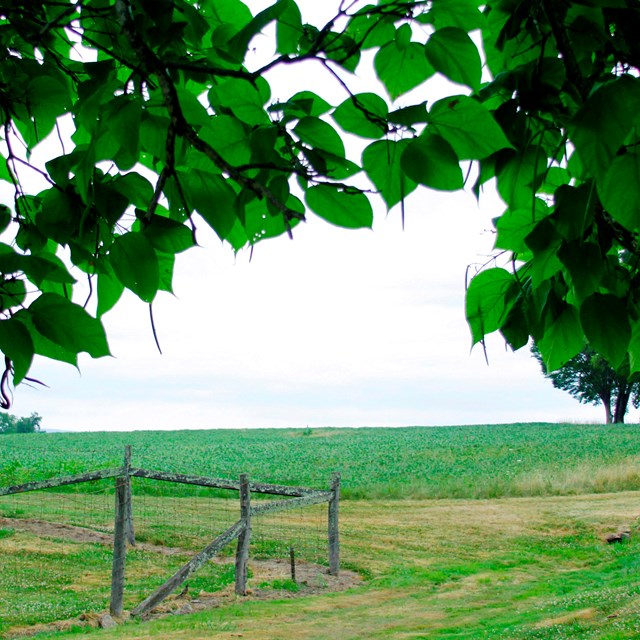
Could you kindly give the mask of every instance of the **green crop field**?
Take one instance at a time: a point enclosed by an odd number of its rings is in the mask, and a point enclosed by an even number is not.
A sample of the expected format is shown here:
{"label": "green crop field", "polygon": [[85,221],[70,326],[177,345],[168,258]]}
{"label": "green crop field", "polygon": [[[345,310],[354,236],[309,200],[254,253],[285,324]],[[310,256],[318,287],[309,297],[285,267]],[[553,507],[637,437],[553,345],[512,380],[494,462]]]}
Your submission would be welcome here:
{"label": "green crop field", "polygon": [[[640,436],[639,426],[518,425],[387,429],[241,430],[0,436],[0,485],[120,465],[125,444],[132,444],[134,466],[193,474],[236,477],[246,471],[256,480],[326,487],[332,470],[341,470],[345,497],[340,510],[342,561],[345,575],[360,576],[335,589],[319,574],[295,584],[288,577],[288,549],[294,545],[302,569],[326,566],[326,505],[279,515],[271,521],[255,519],[248,598],[233,596],[233,547],[190,579],[188,594],[171,602],[194,613],[125,623],[110,631],[87,628],[108,607],[110,580],[110,534],[113,524],[113,481],[107,480],[67,491],[43,491],[0,498],[0,637],[8,640],[36,633],[37,640],[178,638],[187,640],[247,638],[254,640],[466,639],[546,640],[584,638],[606,640],[640,637]],[[125,608],[132,608],[237,517],[238,499],[222,499],[219,491],[162,484],[136,478],[133,509],[139,546],[129,551]],[[620,544],[606,544],[605,536],[625,530],[631,533]],[[205,596],[214,604],[201,611],[194,609]],[[69,532],[96,532],[74,538]],[[68,529],[47,524],[63,521]]]}
{"label": "green crop field", "polygon": [[0,486],[58,475],[67,475],[121,464],[124,444],[133,445],[133,466],[191,474],[236,478],[241,473],[249,473],[253,480],[325,487],[333,470],[342,472],[344,498],[487,498],[505,496],[555,495],[640,489],[640,425],[609,426],[538,424],[515,424],[490,426],[284,430],[147,431],[126,433],[37,434],[18,436],[0,436]]}

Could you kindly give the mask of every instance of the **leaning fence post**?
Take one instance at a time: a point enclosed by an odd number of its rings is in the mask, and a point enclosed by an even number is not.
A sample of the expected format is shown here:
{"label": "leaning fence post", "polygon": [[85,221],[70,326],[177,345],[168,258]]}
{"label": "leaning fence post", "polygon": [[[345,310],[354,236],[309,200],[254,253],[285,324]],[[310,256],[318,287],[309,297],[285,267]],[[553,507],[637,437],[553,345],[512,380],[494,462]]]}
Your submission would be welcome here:
{"label": "leaning fence post", "polygon": [[341,477],[339,472],[333,472],[331,479],[331,483],[330,490],[332,494],[329,502],[328,515],[328,535],[329,557],[329,574],[336,576],[339,574],[340,562],[339,525],[339,509],[340,487]]}
{"label": "leaning fence post", "polygon": [[239,595],[247,595],[247,589],[248,564],[251,533],[251,503],[249,477],[246,473],[240,476],[240,505],[241,519],[245,524],[244,529],[238,538],[235,566],[235,593]]}
{"label": "leaning fence post", "polygon": [[123,475],[116,478],[115,503],[115,515],[114,532],[113,555],[110,612],[112,616],[121,616],[123,611],[123,599],[125,575],[126,549],[126,534],[125,529],[126,507],[126,479]]}
{"label": "leaning fence post", "polygon": [[135,534],[133,520],[133,514],[131,478],[130,474],[131,464],[131,445],[126,445],[125,449],[124,468],[125,473],[124,477],[125,483],[125,536],[130,545],[135,546]]}

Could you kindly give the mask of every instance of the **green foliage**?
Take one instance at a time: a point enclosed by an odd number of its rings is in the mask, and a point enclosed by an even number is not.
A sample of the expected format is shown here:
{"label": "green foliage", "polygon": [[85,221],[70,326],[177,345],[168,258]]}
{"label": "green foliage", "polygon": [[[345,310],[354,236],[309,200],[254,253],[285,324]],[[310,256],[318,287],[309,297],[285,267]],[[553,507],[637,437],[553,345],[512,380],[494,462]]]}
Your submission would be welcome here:
{"label": "green foliage", "polygon": [[629,357],[627,356],[621,366],[616,369],[602,356],[591,348],[587,346],[576,356],[556,370],[550,370],[544,361],[538,347],[534,344],[531,351],[540,364],[544,375],[552,381],[554,387],[566,391],[582,403],[602,404],[605,411],[606,423],[623,423],[629,401],[636,407],[640,405],[640,375],[630,374]]}
{"label": "green foliage", "polygon": [[[39,431],[41,425],[42,417],[36,413],[32,413],[29,417],[18,417],[8,413],[0,413],[0,434],[15,434],[34,433]],[[10,468],[12,465],[10,462],[7,466]]]}
{"label": "green foliage", "polygon": [[[418,186],[454,192],[475,181],[474,193],[494,179],[506,210],[496,217],[496,251],[506,259],[471,281],[466,309],[474,344],[496,330],[516,349],[535,339],[548,366],[555,369],[574,357],[587,342],[617,367],[636,346],[640,322],[639,270],[640,192],[639,130],[640,7],[629,0],[603,2],[504,0],[381,0],[370,3],[336,3],[336,15],[324,25],[304,24],[296,0],[279,0],[254,16],[244,2],[173,0],[156,5],[125,0],[88,0],[72,7],[49,0],[7,4],[0,15],[0,145],[5,162],[0,164],[0,177],[15,193],[0,209],[0,223],[9,242],[0,246],[0,350],[7,357],[0,385],[0,406],[10,406],[9,384],[24,381],[37,354],[76,365],[78,352],[101,358],[110,352],[101,317],[116,305],[125,287],[149,305],[161,291],[171,292],[175,254],[194,246],[194,229],[203,222],[235,250],[292,231],[308,211],[344,228],[371,227],[375,197],[393,208]],[[275,67],[309,66],[309,85],[273,100],[268,73]],[[435,74],[451,80],[457,88],[431,105],[417,88]],[[369,61],[386,94],[351,91],[351,72],[366,77]],[[321,74],[342,86],[346,94],[338,106],[314,92],[323,84]],[[371,140],[357,165],[345,143],[351,134]],[[275,33],[274,54],[252,55],[262,33]],[[96,282],[97,306],[86,306],[86,279]],[[640,357],[631,357],[631,373],[640,371]]]}
{"label": "green foliage", "polygon": [[270,589],[287,591],[293,593],[297,593],[300,589],[300,585],[296,582],[291,579],[277,579],[270,582],[265,582],[260,584],[258,588],[265,589],[271,588]]}
{"label": "green foliage", "polygon": [[[253,481],[327,488],[333,471],[342,472],[341,495],[347,499],[360,498],[402,499],[416,498],[480,498],[635,490],[640,489],[640,472],[637,465],[640,449],[637,425],[619,425],[612,429],[596,425],[511,424],[490,426],[334,429],[256,430],[205,430],[46,434],[26,440],[10,435],[0,438],[0,486],[115,467],[122,463],[124,444],[132,444],[134,466],[210,477],[237,478],[247,472]],[[149,482],[134,486],[136,492],[170,496],[191,495],[189,487]],[[70,490],[86,490],[79,486]]]}

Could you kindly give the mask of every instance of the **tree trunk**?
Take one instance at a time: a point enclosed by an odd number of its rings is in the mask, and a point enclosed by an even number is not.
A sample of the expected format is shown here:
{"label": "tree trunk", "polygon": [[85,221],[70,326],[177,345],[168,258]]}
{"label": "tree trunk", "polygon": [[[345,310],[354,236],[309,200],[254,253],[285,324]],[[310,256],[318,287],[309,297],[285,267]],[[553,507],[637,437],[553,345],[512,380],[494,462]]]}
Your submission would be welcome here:
{"label": "tree trunk", "polygon": [[610,393],[600,393],[599,396],[601,400],[604,407],[606,419],[606,424],[608,425],[612,423],[611,406],[611,402]]}
{"label": "tree trunk", "polygon": [[627,385],[624,385],[624,387],[620,388],[618,395],[616,399],[615,408],[613,419],[614,424],[620,424],[624,423],[624,418],[627,411],[628,403],[630,395],[630,391]]}

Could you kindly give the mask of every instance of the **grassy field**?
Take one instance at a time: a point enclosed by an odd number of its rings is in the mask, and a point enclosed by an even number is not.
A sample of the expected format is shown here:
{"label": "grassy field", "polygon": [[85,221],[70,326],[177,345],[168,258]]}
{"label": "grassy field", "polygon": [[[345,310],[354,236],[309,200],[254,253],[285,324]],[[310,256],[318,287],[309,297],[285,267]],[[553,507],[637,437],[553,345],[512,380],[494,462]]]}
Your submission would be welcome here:
{"label": "grassy field", "polygon": [[[225,593],[221,606],[205,611],[144,622],[130,622],[113,630],[66,629],[39,633],[37,639],[251,638],[257,640],[323,640],[436,638],[537,639],[590,638],[605,640],[640,637],[640,486],[637,482],[637,427],[506,426],[429,429],[338,430],[227,432],[193,432],[163,434],[158,433],[110,434],[51,435],[2,442],[4,465],[16,474],[32,468],[45,475],[62,462],[61,449],[68,448],[67,466],[82,470],[104,460],[90,460],[91,453],[113,447],[115,464],[123,443],[130,442],[146,466],[217,475],[234,475],[243,467],[258,479],[317,485],[333,468],[342,468],[349,499],[341,504],[341,535],[343,566],[357,571],[363,579],[346,591],[299,595],[287,579],[286,553],[290,540],[276,540],[278,531],[292,531],[302,559],[322,563],[325,511],[286,515],[270,533],[268,523],[257,523],[250,584],[253,595],[240,599],[231,594],[233,575],[227,558],[211,564],[190,582],[189,598],[204,593]],[[95,484],[92,495],[40,493],[0,499],[0,598],[0,633],[5,638],[17,638],[25,626],[104,611],[108,603],[110,552],[99,540],[74,540],[57,533],[21,529],[19,520],[64,521],[107,535],[112,523],[112,494]],[[141,515],[140,542],[173,546],[181,553],[163,554],[143,545],[130,553],[126,608],[135,604],[236,515],[236,501],[221,500],[216,493],[160,496],[137,490],[133,511]],[[630,529],[631,539],[612,545],[604,543],[606,534]],[[263,574],[265,561],[281,560],[280,573]],[[27,449],[31,455],[16,466],[17,451]],[[458,481],[448,465],[465,477]],[[257,598],[267,591],[271,599]]]}
{"label": "grassy field", "polygon": [[487,498],[513,496],[560,495],[640,489],[640,425],[613,426],[536,424],[494,425],[490,426],[289,430],[239,430],[58,434],[35,434],[27,436],[0,436],[0,485],[15,484],[37,478],[82,472],[121,464],[124,444],[133,445],[133,466],[195,474],[237,478],[240,473],[248,472],[254,480],[323,487],[327,485],[332,470],[342,471],[344,498]]}

